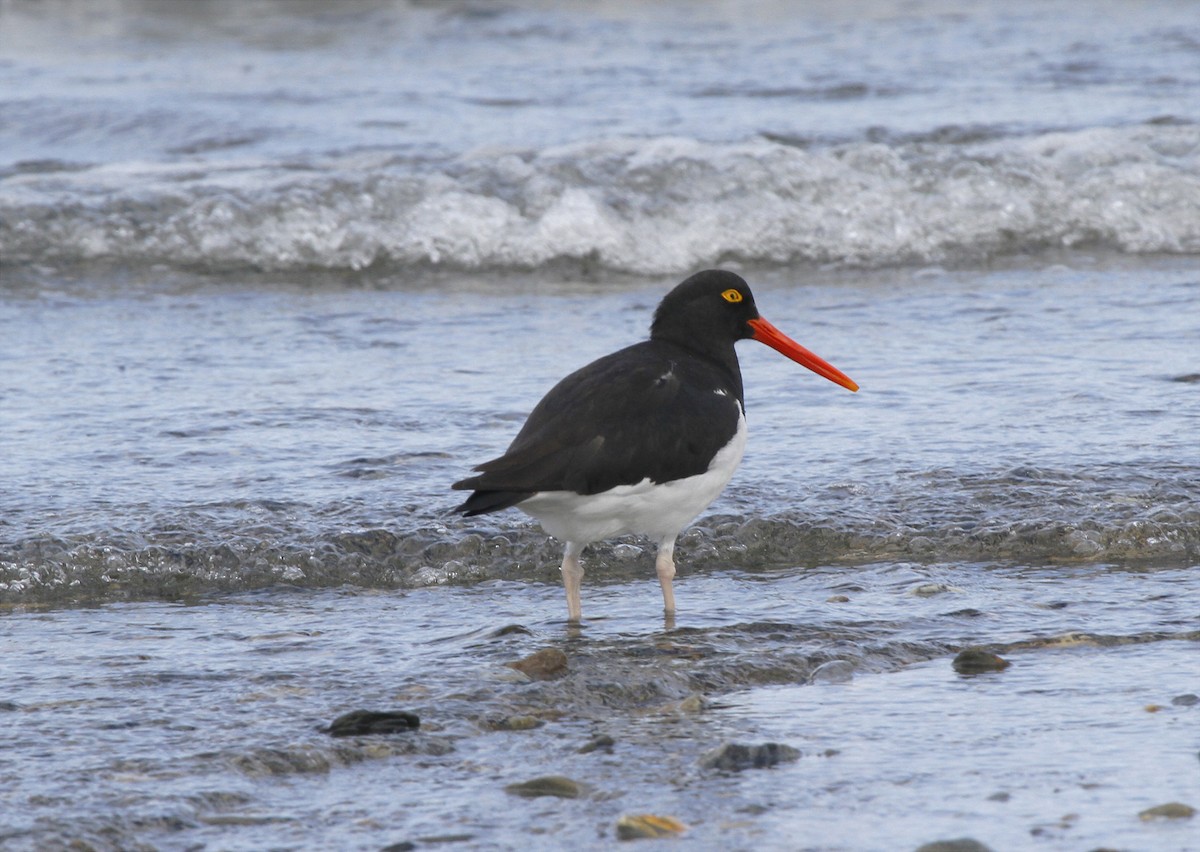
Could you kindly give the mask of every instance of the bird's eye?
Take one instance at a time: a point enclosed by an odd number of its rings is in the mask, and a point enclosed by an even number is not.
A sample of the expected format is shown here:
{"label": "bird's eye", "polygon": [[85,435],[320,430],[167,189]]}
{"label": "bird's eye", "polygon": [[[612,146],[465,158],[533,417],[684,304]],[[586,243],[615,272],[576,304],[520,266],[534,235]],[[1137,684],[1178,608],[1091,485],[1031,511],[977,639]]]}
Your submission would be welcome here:
{"label": "bird's eye", "polygon": [[722,298],[729,303],[738,303],[743,300],[743,296],[741,292],[736,289],[731,288],[721,293]]}

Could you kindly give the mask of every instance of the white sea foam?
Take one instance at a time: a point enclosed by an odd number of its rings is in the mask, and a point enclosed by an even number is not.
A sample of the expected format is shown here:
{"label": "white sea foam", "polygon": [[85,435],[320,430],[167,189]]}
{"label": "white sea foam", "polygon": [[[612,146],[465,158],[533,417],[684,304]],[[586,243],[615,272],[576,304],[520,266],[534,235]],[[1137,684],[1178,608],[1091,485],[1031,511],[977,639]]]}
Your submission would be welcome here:
{"label": "white sea foam", "polygon": [[466,269],[527,269],[566,259],[637,274],[674,274],[728,260],[756,263],[806,262],[874,266],[902,263],[939,263],[1090,243],[1130,253],[1188,253],[1200,251],[1200,126],[1140,125],[951,144],[937,142],[861,143],[806,149],[766,140],[720,145],[685,138],[611,139],[530,151],[477,151],[436,167],[395,162],[382,155],[331,159],[302,170],[238,161],[203,167],[155,164],[36,171],[8,177],[0,194],[0,253],[10,262],[70,262],[95,260],[217,267],[359,269],[370,266],[441,266]]}

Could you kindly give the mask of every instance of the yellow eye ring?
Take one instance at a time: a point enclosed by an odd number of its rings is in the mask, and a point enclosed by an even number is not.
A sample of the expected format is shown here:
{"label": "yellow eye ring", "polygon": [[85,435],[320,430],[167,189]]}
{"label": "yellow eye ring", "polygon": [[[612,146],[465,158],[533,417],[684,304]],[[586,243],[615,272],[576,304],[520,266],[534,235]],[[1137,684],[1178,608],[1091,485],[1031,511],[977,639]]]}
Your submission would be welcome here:
{"label": "yellow eye ring", "polygon": [[731,288],[721,293],[723,299],[730,303],[738,303],[743,300],[743,296],[741,292],[736,289]]}

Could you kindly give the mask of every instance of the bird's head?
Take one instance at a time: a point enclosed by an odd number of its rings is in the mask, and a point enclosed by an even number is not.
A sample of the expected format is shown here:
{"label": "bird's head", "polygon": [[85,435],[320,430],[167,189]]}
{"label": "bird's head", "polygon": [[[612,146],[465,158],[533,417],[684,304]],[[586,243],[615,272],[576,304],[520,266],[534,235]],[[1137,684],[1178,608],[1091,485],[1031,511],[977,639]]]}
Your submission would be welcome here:
{"label": "bird's head", "polygon": [[670,341],[697,351],[725,352],[738,340],[750,338],[762,342],[799,364],[852,391],[857,391],[858,385],[843,373],[781,332],[759,314],[754,298],[747,283],[735,273],[723,270],[706,270],[693,275],[681,283],[665,296],[656,310],[651,327],[651,338]]}

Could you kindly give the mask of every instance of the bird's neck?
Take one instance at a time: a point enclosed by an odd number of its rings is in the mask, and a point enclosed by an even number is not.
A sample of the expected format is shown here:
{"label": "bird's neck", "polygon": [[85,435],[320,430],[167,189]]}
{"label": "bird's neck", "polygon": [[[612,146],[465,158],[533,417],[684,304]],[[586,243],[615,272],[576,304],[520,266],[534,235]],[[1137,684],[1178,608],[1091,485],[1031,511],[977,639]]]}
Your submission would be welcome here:
{"label": "bird's neck", "polygon": [[683,341],[664,336],[652,336],[653,340],[682,350],[716,367],[727,384],[726,390],[734,394],[739,403],[743,401],[743,385],[739,361],[732,343],[722,346],[700,346],[691,341]]}

